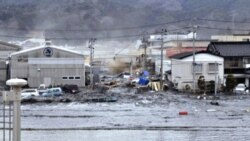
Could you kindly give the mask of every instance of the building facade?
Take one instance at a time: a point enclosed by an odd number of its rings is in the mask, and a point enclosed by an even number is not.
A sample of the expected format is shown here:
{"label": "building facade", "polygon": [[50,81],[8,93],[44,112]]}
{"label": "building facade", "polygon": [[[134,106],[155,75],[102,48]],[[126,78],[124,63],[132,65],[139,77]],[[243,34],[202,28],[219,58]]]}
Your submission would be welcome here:
{"label": "building facade", "polygon": [[204,76],[206,82],[207,81],[215,81],[218,87],[216,88],[220,88],[219,86],[224,83],[224,60],[223,58],[219,56],[213,55],[210,53],[205,52],[201,51],[202,52],[197,52],[195,55],[195,70],[193,70],[193,60],[193,56],[192,52],[186,53],[178,54],[172,57],[171,62],[171,80],[175,86],[178,90],[183,90],[188,84],[192,89],[193,87],[193,71],[194,71],[195,76],[195,80],[194,81],[196,85],[196,90],[197,88],[197,82],[200,76]]}
{"label": "building facade", "polygon": [[22,49],[20,48],[22,47],[15,45],[0,41],[0,83],[5,84],[6,80],[9,78],[8,71],[9,56],[11,53],[16,52]]}
{"label": "building facade", "polygon": [[250,41],[250,34],[234,34],[230,35],[212,35],[211,38],[213,40],[217,40],[219,42],[234,42],[232,41],[237,42],[246,41]]}
{"label": "building facade", "polygon": [[225,78],[226,78],[228,74],[233,74],[236,79],[237,79],[237,83],[245,83],[248,87],[250,83],[250,71],[249,73],[250,67],[250,42],[246,41],[245,42],[241,41],[234,42],[230,41],[231,42],[222,41],[224,42],[211,42],[208,47],[207,50],[213,54],[222,56],[224,59],[224,66]]}
{"label": "building facade", "polygon": [[85,74],[84,55],[80,53],[65,49],[51,46],[45,46],[41,47],[38,47],[20,51],[15,53],[11,54],[10,68],[10,72],[11,78],[18,78],[27,79],[29,87],[37,87],[41,84],[56,86],[57,85],[73,84],[77,85],[81,87],[85,86]]}

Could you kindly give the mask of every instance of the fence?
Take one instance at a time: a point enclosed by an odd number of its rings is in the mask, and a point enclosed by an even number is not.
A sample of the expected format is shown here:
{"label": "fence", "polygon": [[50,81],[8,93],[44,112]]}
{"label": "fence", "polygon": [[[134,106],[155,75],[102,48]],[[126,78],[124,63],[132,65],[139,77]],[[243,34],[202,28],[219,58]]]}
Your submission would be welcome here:
{"label": "fence", "polygon": [[0,109],[0,118],[1,116],[0,123],[1,135],[0,140],[5,141],[12,141],[13,139],[13,102],[9,102],[3,101],[3,99],[1,96]]}

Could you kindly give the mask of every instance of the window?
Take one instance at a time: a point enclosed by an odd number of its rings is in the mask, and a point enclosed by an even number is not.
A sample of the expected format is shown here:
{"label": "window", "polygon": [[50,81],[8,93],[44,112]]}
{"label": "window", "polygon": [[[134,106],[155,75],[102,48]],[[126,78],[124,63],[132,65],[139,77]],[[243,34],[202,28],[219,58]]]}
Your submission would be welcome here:
{"label": "window", "polygon": [[213,73],[218,72],[218,64],[216,63],[209,63],[208,66],[208,71],[209,73]]}
{"label": "window", "polygon": [[28,62],[28,57],[26,56],[19,56],[17,59],[18,62]]}
{"label": "window", "polygon": [[246,64],[250,64],[250,58],[243,58],[243,63]]}
{"label": "window", "polygon": [[194,72],[197,73],[202,73],[203,65],[204,64],[195,64],[194,68]]}
{"label": "window", "polygon": [[229,66],[232,67],[239,67],[239,59],[237,58],[230,58]]}
{"label": "window", "polygon": [[59,92],[59,89],[53,89],[53,92]]}
{"label": "window", "polygon": [[81,77],[76,76],[75,79],[77,80],[81,79]]}
{"label": "window", "polygon": [[243,41],[249,42],[249,38],[243,38]]}
{"label": "window", "polygon": [[75,76],[71,76],[67,77],[65,76],[61,78],[64,80],[80,80],[81,78],[82,77],[78,76],[73,77]]}
{"label": "window", "polygon": [[67,77],[62,77],[63,80],[67,80],[69,78]]}

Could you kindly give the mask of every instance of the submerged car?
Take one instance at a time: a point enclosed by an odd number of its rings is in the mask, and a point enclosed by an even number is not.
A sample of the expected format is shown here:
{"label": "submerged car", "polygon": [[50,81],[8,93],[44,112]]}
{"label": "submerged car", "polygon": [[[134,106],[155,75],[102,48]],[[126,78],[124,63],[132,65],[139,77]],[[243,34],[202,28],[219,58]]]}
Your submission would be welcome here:
{"label": "submerged car", "polygon": [[59,87],[55,88],[51,88],[46,90],[47,91],[43,93],[42,96],[46,97],[57,96],[61,96],[63,93],[61,88]]}
{"label": "submerged car", "polygon": [[33,96],[39,96],[39,93],[37,89],[25,89],[21,91],[21,97],[24,98],[25,98]]}
{"label": "submerged car", "polygon": [[246,85],[242,83],[239,83],[234,89],[234,93],[237,94],[246,94]]}

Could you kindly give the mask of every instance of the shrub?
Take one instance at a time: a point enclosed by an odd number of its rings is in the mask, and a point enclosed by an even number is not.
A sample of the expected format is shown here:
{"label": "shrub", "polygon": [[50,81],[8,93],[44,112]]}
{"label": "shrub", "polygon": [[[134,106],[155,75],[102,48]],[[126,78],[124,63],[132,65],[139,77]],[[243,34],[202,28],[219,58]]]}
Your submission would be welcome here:
{"label": "shrub", "polygon": [[204,76],[203,75],[199,77],[198,82],[198,87],[200,90],[200,91],[205,93],[205,89],[206,85]]}
{"label": "shrub", "polygon": [[226,79],[226,89],[228,92],[232,92],[235,87],[237,84],[237,82],[235,78],[232,74],[229,74]]}
{"label": "shrub", "polygon": [[207,84],[207,89],[206,90],[210,93],[214,93],[215,85],[215,81],[212,80],[208,82],[210,83]]}

